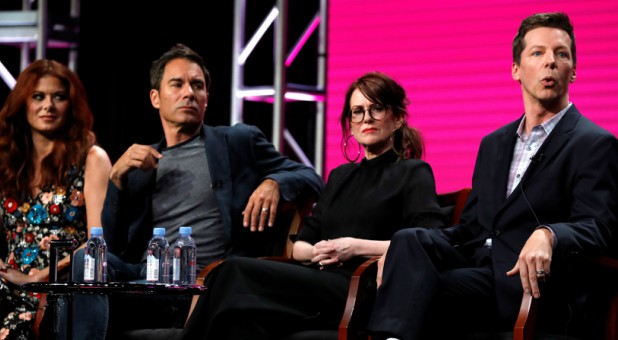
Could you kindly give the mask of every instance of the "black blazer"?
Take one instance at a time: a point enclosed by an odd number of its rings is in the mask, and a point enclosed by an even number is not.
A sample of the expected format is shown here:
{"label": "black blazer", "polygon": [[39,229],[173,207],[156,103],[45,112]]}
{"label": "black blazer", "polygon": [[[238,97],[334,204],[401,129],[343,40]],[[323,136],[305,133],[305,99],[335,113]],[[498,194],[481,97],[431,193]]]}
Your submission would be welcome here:
{"label": "black blazer", "polygon": [[[519,120],[513,122],[485,137],[481,143],[474,170],[472,191],[461,218],[461,224],[445,230],[445,235],[452,243],[467,247],[481,247],[487,238],[492,237],[491,259],[495,280],[495,292],[499,310],[504,320],[515,320],[523,291],[519,276],[507,277],[506,272],[513,267],[523,246],[530,235],[540,225],[547,225],[554,231],[556,238],[552,259],[551,282],[559,282],[562,275],[569,276],[569,280],[582,275],[569,275],[567,265],[574,256],[608,253],[613,246],[618,228],[618,141],[616,137],[580,114],[573,105],[565,114],[543,144],[518,185],[510,195],[506,197],[507,184]],[[567,298],[562,291],[552,288],[559,300],[563,300],[564,308],[582,307],[573,304],[574,296]],[[567,294],[573,295],[577,289],[572,289]],[[571,286],[562,281],[560,287]]]}
{"label": "black blazer", "polygon": [[[266,178],[271,178],[278,182],[282,201],[294,201],[305,195],[319,197],[324,185],[320,176],[311,168],[301,163],[293,161],[279,153],[256,126],[237,124],[231,127],[227,126],[212,127],[205,124],[202,132],[205,137],[205,151],[207,155],[213,190],[220,209],[226,237],[229,245],[227,252],[231,254],[260,256],[259,239],[263,233],[252,233],[242,226],[242,212],[253,190]],[[110,181],[102,214],[104,237],[108,246],[108,250],[127,262],[136,263],[141,261],[152,233],[152,193],[154,189],[156,174],[154,169],[147,172],[136,170],[129,173],[125,189],[121,191]],[[165,140],[152,146],[159,150],[165,146]],[[251,250],[247,247],[258,247]],[[270,232],[267,227],[265,233]]]}

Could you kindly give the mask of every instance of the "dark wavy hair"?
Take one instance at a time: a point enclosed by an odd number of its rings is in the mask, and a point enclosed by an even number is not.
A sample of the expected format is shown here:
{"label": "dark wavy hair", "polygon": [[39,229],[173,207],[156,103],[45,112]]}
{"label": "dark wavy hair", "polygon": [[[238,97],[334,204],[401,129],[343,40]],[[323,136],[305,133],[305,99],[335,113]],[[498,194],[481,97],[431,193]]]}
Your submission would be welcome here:
{"label": "dark wavy hair", "polygon": [[403,122],[401,127],[393,132],[393,148],[399,157],[406,159],[411,158],[419,159],[423,156],[424,148],[424,143],[420,132],[407,124],[407,120],[408,114],[407,107],[409,100],[403,87],[386,74],[379,72],[371,72],[363,75],[351,84],[346,92],[344,104],[340,118],[340,122],[342,130],[342,147],[350,136],[350,100],[353,92],[357,89],[367,98],[374,103],[389,107],[396,118],[403,118]]}
{"label": "dark wavy hair", "polygon": [[[22,199],[30,193],[33,185],[64,185],[63,179],[72,166],[83,164],[89,150],[96,141],[96,137],[92,130],[93,122],[93,115],[87,101],[86,91],[77,75],[66,66],[56,61],[43,59],[34,61],[25,69],[21,72],[14,87],[8,96],[0,112],[0,193]],[[70,107],[63,124],[58,131],[52,152],[43,159],[41,166],[41,183],[34,183],[33,145],[30,125],[27,120],[27,101],[33,95],[38,80],[45,76],[52,76],[61,80],[68,90]]]}
{"label": "dark wavy hair", "polygon": [[150,83],[151,89],[160,90],[160,87],[166,65],[171,61],[179,58],[186,59],[199,65],[204,74],[206,84],[206,90],[209,90],[211,83],[211,77],[203,59],[199,54],[184,44],[178,43],[167,51],[159,58],[152,63],[150,71]]}
{"label": "dark wavy hair", "polygon": [[522,20],[518,32],[513,41],[512,47],[513,61],[515,64],[520,65],[521,59],[521,54],[526,47],[524,38],[527,33],[532,30],[541,27],[546,27],[562,29],[568,34],[571,40],[571,45],[570,47],[572,56],[573,64],[576,65],[576,46],[573,26],[567,14],[560,12],[551,12],[547,13],[540,13],[534,14]]}

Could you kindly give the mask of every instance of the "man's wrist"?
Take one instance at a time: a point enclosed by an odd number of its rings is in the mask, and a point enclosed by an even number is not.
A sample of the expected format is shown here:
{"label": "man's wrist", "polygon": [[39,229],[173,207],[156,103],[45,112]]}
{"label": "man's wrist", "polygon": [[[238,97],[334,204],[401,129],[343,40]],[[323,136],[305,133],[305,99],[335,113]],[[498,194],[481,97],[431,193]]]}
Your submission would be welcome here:
{"label": "man's wrist", "polygon": [[543,230],[550,241],[550,245],[552,246],[552,249],[555,248],[556,241],[556,237],[555,233],[552,228],[548,225],[541,225],[536,228],[538,230]]}
{"label": "man's wrist", "polygon": [[125,177],[115,172],[111,172],[109,178],[110,180],[119,190],[123,190],[125,185],[124,186],[125,179],[122,177]]}

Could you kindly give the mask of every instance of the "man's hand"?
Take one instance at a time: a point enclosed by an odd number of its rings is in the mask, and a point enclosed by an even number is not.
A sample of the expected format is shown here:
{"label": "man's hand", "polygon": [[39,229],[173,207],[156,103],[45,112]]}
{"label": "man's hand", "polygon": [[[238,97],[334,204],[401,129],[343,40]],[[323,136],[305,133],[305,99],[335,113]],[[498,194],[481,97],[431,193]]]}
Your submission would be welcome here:
{"label": "man's hand", "polygon": [[135,169],[139,169],[146,171],[157,167],[158,161],[163,156],[158,151],[150,146],[145,145],[133,144],[116,162],[113,166],[110,173],[110,179],[119,189],[123,189],[125,180],[129,172]]}
{"label": "man's hand", "polygon": [[550,274],[550,268],[553,250],[553,236],[550,230],[546,228],[539,228],[533,232],[525,244],[521,251],[517,262],[513,268],[505,274],[509,276],[513,276],[519,273],[524,291],[525,293],[530,294],[535,298],[540,298],[539,282],[543,282]]}
{"label": "man's hand", "polygon": [[271,228],[274,224],[278,205],[280,198],[279,186],[277,182],[271,179],[266,179],[257,187],[250,197],[248,202],[243,212],[243,227],[250,227],[250,231],[263,231],[266,224]]}

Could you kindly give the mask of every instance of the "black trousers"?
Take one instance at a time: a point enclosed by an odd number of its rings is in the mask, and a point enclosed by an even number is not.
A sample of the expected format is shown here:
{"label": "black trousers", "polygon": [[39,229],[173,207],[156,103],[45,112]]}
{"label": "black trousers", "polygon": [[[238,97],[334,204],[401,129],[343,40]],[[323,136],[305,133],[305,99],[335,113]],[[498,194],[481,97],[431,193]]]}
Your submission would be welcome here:
{"label": "black trousers", "polygon": [[336,329],[344,310],[349,284],[349,277],[334,270],[322,270],[302,265],[239,257],[228,259],[219,266],[206,283],[207,291],[200,298],[183,333],[183,339],[212,339],[223,340],[228,339],[241,340],[280,339],[295,331],[309,329]]}
{"label": "black trousers", "polygon": [[418,228],[400,230],[393,237],[387,254],[383,276],[383,281],[378,291],[374,308],[369,325],[369,330],[376,334],[385,334],[406,340],[427,339],[456,339],[463,334],[503,327],[498,322],[494,293],[494,281],[489,259],[489,248],[485,253],[477,251],[475,257],[466,256],[457,248],[452,246],[434,230]]}

